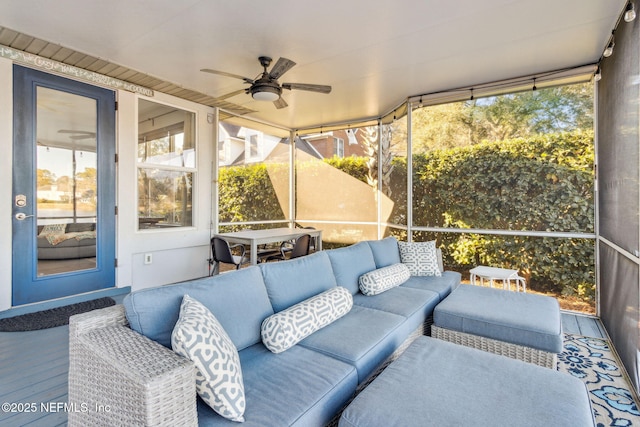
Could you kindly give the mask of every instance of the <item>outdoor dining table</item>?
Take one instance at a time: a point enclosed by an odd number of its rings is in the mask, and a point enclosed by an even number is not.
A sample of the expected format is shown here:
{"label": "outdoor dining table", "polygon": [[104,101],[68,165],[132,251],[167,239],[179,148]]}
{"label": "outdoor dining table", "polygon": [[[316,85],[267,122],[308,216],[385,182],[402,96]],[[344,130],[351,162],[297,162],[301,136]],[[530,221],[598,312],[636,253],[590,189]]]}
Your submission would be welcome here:
{"label": "outdoor dining table", "polygon": [[258,245],[271,243],[282,242],[294,239],[300,235],[307,234],[316,239],[317,244],[316,251],[322,250],[322,230],[312,229],[290,228],[277,228],[258,230],[243,230],[235,232],[223,233],[216,234],[215,236],[225,239],[228,243],[238,243],[250,246],[250,263],[255,266],[258,262],[257,249]]}

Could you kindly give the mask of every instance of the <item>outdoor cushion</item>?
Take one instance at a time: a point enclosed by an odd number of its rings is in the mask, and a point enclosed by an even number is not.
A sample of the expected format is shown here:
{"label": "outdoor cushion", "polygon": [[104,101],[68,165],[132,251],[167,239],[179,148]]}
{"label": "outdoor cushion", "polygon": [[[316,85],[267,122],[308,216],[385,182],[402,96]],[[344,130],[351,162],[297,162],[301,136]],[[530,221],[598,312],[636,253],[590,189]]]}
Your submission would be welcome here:
{"label": "outdoor cushion", "polygon": [[560,353],[562,349],[562,329],[559,305],[555,298],[541,295],[521,293],[471,285],[461,285],[435,307],[434,314],[434,324],[439,327],[529,347],[553,353]]}
{"label": "outdoor cushion", "polygon": [[336,281],[332,271],[331,264],[325,250],[306,256],[286,261],[259,264],[269,298],[275,312],[278,312],[311,297],[336,286]]}
{"label": "outdoor cushion", "polygon": [[395,287],[383,293],[373,296],[366,296],[362,294],[357,294],[353,296],[354,305],[387,312],[404,316],[406,319],[403,325],[411,332],[424,323],[426,318],[432,314],[435,306],[440,300],[438,294],[430,291],[411,288]]}
{"label": "outdoor cushion", "polygon": [[223,328],[212,313],[195,299],[185,295],[181,304],[180,315],[172,334],[172,348],[178,354],[194,362],[196,369],[196,390],[198,394],[211,408],[224,417],[234,421],[244,422],[245,401],[244,388],[238,352]]}
{"label": "outdoor cushion", "polygon": [[290,348],[306,337],[348,313],[353,304],[352,296],[346,288],[340,287],[335,287],[266,318],[262,324],[261,333],[263,343],[269,350],[275,353],[280,353]]}
{"label": "outdoor cushion", "polygon": [[258,267],[249,267],[230,274],[223,274],[173,285],[168,285],[136,291],[127,295],[123,302],[130,327],[137,332],[167,347],[171,347],[171,333],[178,318],[183,295],[188,294],[199,301],[214,314],[239,350],[261,341],[260,326],[263,319],[274,314]]}
{"label": "outdoor cushion", "polygon": [[406,265],[398,263],[389,266],[380,268],[366,273],[359,277],[359,289],[364,295],[371,296],[379,294],[402,284],[410,278],[410,272]]}
{"label": "outdoor cushion", "polygon": [[367,296],[359,293],[353,296],[353,303],[358,306],[387,312],[400,315],[408,318],[412,316],[417,312],[420,312],[423,320],[432,313],[433,309],[440,299],[437,293],[431,291],[412,288],[399,287],[395,287],[383,293],[373,296]]}
{"label": "outdoor cushion", "polygon": [[429,241],[427,242],[398,242],[401,261],[408,266],[412,276],[440,276],[441,272],[438,263],[438,256],[435,241]]}
{"label": "outdoor cushion", "polygon": [[255,427],[274,426],[324,426],[337,413],[355,392],[357,385],[357,373],[353,366],[328,356],[299,346],[295,346],[280,354],[274,354],[260,343],[239,352],[243,373],[247,406],[244,414],[245,422],[240,424],[224,419],[218,415],[199,399],[198,404],[198,423],[200,427],[209,426]]}
{"label": "outdoor cushion", "polygon": [[302,346],[336,358],[356,367],[358,374],[358,381],[360,382],[367,378],[385,359],[393,353],[410,333],[409,326],[404,317],[390,313],[354,305],[349,313],[301,341],[296,347]]}
{"label": "outdoor cushion", "polygon": [[350,246],[326,251],[329,256],[337,284],[346,288],[354,295],[359,292],[359,277],[363,274],[376,269],[376,266],[372,251],[366,242],[360,242]]}
{"label": "outdoor cushion", "polygon": [[443,271],[440,276],[411,276],[406,282],[401,285],[401,287],[415,288],[417,289],[428,290],[438,293],[441,300],[451,293],[451,291],[459,286],[461,282],[461,274],[453,271]]}
{"label": "outdoor cushion", "polygon": [[340,427],[400,426],[438,427],[443,426],[466,426],[489,427],[499,426],[522,427],[555,426],[594,426],[589,398],[584,383],[570,375],[517,360],[427,337],[418,337],[407,350],[358,395],[342,414],[339,423]]}
{"label": "outdoor cushion", "polygon": [[401,262],[398,245],[398,241],[395,237],[391,236],[380,240],[370,240],[366,242],[371,248],[377,268],[385,267],[391,265]]}

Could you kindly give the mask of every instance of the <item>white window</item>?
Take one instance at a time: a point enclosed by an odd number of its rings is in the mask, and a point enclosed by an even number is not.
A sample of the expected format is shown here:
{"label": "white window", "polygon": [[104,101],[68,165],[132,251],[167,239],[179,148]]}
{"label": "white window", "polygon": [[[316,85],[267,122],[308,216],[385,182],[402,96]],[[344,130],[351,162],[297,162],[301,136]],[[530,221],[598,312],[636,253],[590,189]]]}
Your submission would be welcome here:
{"label": "white window", "polygon": [[193,185],[196,173],[196,140],[195,129],[196,117],[195,113],[182,110],[178,108],[140,99],[138,105],[137,183],[138,189],[138,221],[139,229],[189,226],[193,225]]}

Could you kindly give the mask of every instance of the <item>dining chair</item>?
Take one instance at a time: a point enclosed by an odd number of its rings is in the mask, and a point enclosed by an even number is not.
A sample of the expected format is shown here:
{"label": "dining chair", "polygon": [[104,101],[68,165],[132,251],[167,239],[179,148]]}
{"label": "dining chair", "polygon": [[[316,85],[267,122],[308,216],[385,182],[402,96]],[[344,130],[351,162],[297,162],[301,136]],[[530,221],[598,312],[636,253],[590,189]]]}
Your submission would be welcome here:
{"label": "dining chair", "polygon": [[283,242],[280,246],[280,253],[268,257],[264,259],[264,262],[268,261],[277,260],[282,260],[291,259],[299,257],[308,255],[311,237],[309,234],[303,234],[294,239],[293,243],[290,241]]}
{"label": "dining chair", "polygon": [[288,242],[284,242],[280,249],[282,257],[282,259],[287,259],[286,253],[290,254],[289,255],[289,259],[305,256],[309,254],[311,237],[309,234],[304,234],[299,236],[295,239],[293,244],[285,244]]}
{"label": "dining chair", "polygon": [[[214,237],[211,239],[212,253],[212,257],[209,262],[215,266],[209,275],[219,274],[219,263],[234,264],[238,270],[243,264],[250,262],[250,259],[245,254],[246,250],[243,244],[230,245],[227,241],[218,237]],[[240,248],[240,255],[234,255],[232,250]]]}
{"label": "dining chair", "polygon": [[[309,252],[315,252],[317,249],[317,236],[314,236],[310,238]],[[311,230],[316,230],[316,228],[312,226],[306,226],[301,228]]]}

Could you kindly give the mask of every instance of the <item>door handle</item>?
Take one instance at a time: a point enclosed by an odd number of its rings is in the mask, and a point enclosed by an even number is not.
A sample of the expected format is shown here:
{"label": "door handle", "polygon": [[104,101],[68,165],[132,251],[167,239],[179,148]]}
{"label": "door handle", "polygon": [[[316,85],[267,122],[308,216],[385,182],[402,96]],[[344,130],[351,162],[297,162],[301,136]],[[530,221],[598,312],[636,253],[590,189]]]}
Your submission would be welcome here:
{"label": "door handle", "polygon": [[27,218],[35,216],[33,215],[27,215],[24,213],[17,213],[15,216],[15,217],[17,220],[22,221]]}

